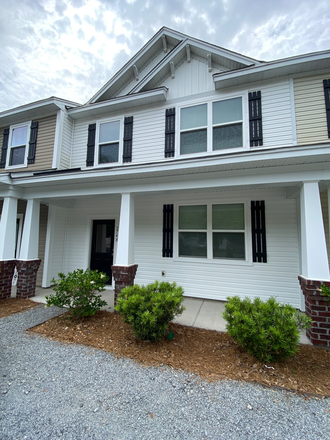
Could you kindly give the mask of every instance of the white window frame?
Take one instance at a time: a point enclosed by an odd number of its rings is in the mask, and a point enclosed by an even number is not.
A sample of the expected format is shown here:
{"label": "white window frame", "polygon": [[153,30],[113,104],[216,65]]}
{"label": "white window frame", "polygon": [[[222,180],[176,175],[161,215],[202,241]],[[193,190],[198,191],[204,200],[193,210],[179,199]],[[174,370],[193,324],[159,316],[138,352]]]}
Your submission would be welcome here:
{"label": "white window frame", "polygon": [[[100,168],[112,166],[121,165],[122,163],[123,145],[123,141],[124,117],[115,117],[110,119],[108,118],[103,120],[99,120],[96,122],[95,141],[94,166]],[[100,125],[103,124],[111,122],[120,122],[119,131],[119,138],[118,143],[119,141],[118,156],[118,162],[99,163],[99,147],[103,145],[103,143],[99,143]]]}
{"label": "white window frame", "polygon": [[[249,132],[248,97],[248,92],[243,92],[245,93],[222,95],[218,97],[213,97],[209,99],[200,99],[191,101],[177,107],[176,115],[176,144],[179,148],[176,148],[175,157],[178,158],[190,158],[208,155],[213,155],[225,154],[235,152],[245,151],[250,149],[249,138]],[[213,150],[213,127],[233,125],[242,122],[242,147],[224,149],[222,150]],[[213,102],[223,101],[235,98],[242,98],[242,121],[233,121],[221,124],[213,124],[212,117],[212,108]],[[199,130],[205,128],[207,129],[207,150],[202,152],[195,153],[181,154],[181,133]],[[196,128],[181,130],[181,109],[197,106],[201,104],[207,104],[207,127],[203,126]]]}
{"label": "white window frame", "polygon": [[[28,152],[30,135],[31,129],[31,122],[33,121],[28,121],[23,123],[17,124],[10,126],[10,130],[8,142],[7,153],[6,161],[6,165],[5,169],[10,169],[26,168],[28,164],[27,163]],[[16,147],[17,148],[19,146],[13,146],[11,145],[12,141],[12,138],[13,130],[17,128],[24,127],[27,126],[28,128],[27,133],[27,137],[25,147],[25,151],[24,162],[23,164],[15,165],[10,165],[11,150]]]}
{"label": "white window frame", "polygon": [[[208,263],[222,265],[253,265],[252,258],[251,215],[250,200],[245,199],[231,200],[225,200],[209,200],[205,201],[201,200],[193,200],[181,203],[177,202],[174,207],[175,208],[174,225],[173,256],[173,260],[178,262],[201,263]],[[245,259],[237,259],[213,258],[213,233],[219,230],[212,230],[212,205],[227,205],[230,204],[244,204],[244,212],[245,230],[244,228]],[[207,258],[179,256],[179,206],[200,206],[202,205],[207,206],[207,228],[206,232],[207,236]],[[243,232],[240,230],[230,230],[229,232]],[[204,232],[204,230],[200,230],[200,232]],[[224,229],[223,232],[227,232]]]}

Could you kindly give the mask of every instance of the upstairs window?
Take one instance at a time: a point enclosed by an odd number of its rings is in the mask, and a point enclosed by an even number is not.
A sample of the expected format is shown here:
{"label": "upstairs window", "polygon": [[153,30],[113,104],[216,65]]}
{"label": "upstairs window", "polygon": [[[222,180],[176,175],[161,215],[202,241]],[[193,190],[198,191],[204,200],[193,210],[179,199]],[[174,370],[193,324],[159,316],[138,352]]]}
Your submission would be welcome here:
{"label": "upstairs window", "polygon": [[12,126],[10,132],[9,144],[8,159],[7,167],[21,167],[27,165],[27,148],[30,131],[29,128],[31,123],[27,123],[23,125]]}
{"label": "upstairs window", "polygon": [[236,148],[243,148],[244,144],[243,133],[243,100],[241,96],[233,98],[222,100],[186,107],[180,108],[180,155],[192,154],[222,150],[228,150]]}
{"label": "upstairs window", "polygon": [[119,157],[120,121],[115,121],[111,122],[99,123],[98,154],[98,164],[104,164],[111,163],[119,161]]}

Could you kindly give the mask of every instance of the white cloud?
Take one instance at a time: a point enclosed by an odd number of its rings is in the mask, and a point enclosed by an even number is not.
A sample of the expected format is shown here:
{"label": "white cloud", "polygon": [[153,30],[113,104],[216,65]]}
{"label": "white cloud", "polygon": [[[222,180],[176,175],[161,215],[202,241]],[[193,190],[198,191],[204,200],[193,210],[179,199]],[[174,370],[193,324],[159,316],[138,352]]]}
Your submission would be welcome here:
{"label": "white cloud", "polygon": [[19,5],[11,0],[2,0],[2,13],[0,17],[0,111],[53,95],[84,103],[115,74],[153,35],[162,26],[168,26],[187,34],[256,58],[269,60],[312,51],[322,50],[330,47],[330,16],[327,0],[305,1],[296,0],[271,2],[261,0],[220,0],[211,2],[166,0],[159,2],[140,0],[24,0]]}

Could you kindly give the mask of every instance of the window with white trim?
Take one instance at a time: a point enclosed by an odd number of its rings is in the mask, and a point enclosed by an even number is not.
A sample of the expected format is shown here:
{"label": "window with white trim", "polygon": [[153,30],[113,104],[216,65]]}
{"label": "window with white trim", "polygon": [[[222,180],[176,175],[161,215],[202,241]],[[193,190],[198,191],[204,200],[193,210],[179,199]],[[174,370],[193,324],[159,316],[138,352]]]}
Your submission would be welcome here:
{"label": "window with white trim", "polygon": [[178,257],[184,257],[235,260],[246,260],[246,228],[245,203],[227,203],[225,204],[182,205],[178,207]]}
{"label": "window with white trim", "polygon": [[180,155],[192,154],[237,148],[241,148],[244,146],[243,133],[243,101],[242,96],[231,98],[180,108]]}
{"label": "window with white trim", "polygon": [[96,163],[102,165],[100,164],[105,164],[119,162],[120,154],[120,137],[120,127],[121,125],[119,120],[115,120],[117,121],[103,122],[98,124],[98,128],[97,139],[98,139],[96,153]]}
{"label": "window with white trim", "polygon": [[10,132],[9,137],[8,148],[7,161],[6,168],[17,167],[27,167],[28,143],[30,132],[30,128],[31,122],[22,124],[16,125],[10,127]]}

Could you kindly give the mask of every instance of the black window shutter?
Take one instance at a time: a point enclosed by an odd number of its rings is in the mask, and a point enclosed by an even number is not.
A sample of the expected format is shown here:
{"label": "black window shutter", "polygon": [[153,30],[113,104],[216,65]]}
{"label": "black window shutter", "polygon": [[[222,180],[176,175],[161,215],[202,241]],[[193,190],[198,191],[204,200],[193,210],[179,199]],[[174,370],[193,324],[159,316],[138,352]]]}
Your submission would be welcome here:
{"label": "black window shutter", "polygon": [[124,140],[123,153],[123,162],[131,162],[132,160],[132,147],[133,127],[133,116],[129,117],[125,117],[124,124],[124,137],[123,142]]}
{"label": "black window shutter", "polygon": [[323,80],[324,92],[325,98],[325,102],[327,121],[328,136],[330,139],[330,79],[326,79],[328,80]]}
{"label": "black window shutter", "polygon": [[174,157],[175,147],[175,108],[171,108],[173,109],[167,109],[166,111],[165,124],[165,158],[170,157]]}
{"label": "black window shutter", "polygon": [[87,152],[86,165],[87,167],[95,165],[94,164],[95,144],[95,140],[96,124],[94,123],[95,124],[90,124],[88,128],[88,135]]}
{"label": "black window shutter", "polygon": [[251,215],[252,237],[252,242],[253,262],[258,262],[267,263],[266,235],[265,214],[265,201],[251,201]]}
{"label": "black window shutter", "polygon": [[168,257],[172,258],[173,256],[173,204],[166,204],[168,205],[163,205],[163,241],[162,256],[164,257]]}
{"label": "black window shutter", "polygon": [[262,127],[262,121],[261,98],[261,91],[253,92],[249,93],[249,115],[250,137],[250,147],[257,146],[263,146]]}
{"label": "black window shutter", "polygon": [[9,128],[5,128],[3,132],[3,140],[1,153],[0,168],[5,168],[6,162],[7,153],[9,136]]}
{"label": "black window shutter", "polygon": [[35,162],[36,146],[38,130],[38,121],[33,121],[31,124],[30,137],[29,144],[28,159],[27,157],[28,163],[29,164],[34,164]]}

